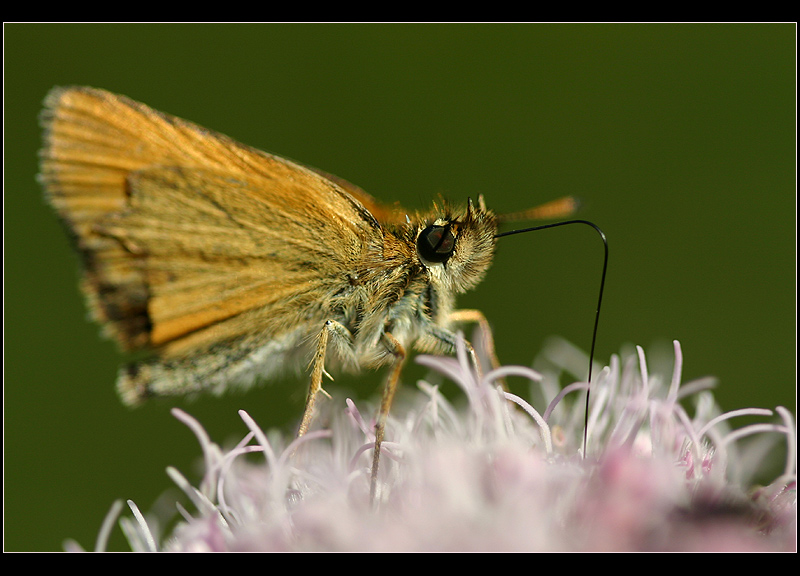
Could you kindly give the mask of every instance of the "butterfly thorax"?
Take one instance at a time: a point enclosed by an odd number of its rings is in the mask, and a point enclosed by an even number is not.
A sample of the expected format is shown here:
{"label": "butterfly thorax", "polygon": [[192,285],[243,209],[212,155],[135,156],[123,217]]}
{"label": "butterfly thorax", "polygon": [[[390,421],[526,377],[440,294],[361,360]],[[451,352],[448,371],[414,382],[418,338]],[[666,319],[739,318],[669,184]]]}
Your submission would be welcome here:
{"label": "butterfly thorax", "polygon": [[[482,278],[489,266],[494,250],[495,216],[483,207],[477,208],[470,204],[458,211],[448,211],[439,216],[422,215],[401,225],[383,225],[381,243],[367,247],[363,257],[352,273],[347,275],[347,285],[331,301],[332,316],[352,334],[352,353],[339,354],[351,368],[371,368],[390,361],[391,354],[380,342],[384,334],[389,333],[407,350],[442,353],[451,352],[453,343],[450,318],[455,306],[456,296],[475,286]],[[443,244],[440,250],[443,256],[433,255],[426,259],[425,236],[426,232]]]}

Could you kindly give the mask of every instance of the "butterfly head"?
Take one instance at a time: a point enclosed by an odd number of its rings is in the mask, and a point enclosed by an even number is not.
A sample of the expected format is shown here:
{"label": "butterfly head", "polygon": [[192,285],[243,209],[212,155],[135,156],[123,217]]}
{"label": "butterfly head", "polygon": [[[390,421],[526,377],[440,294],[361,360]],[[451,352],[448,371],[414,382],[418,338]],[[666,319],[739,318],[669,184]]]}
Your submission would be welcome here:
{"label": "butterfly head", "polygon": [[460,293],[469,290],[480,282],[491,264],[495,247],[495,235],[497,231],[497,219],[493,212],[487,210],[481,197],[476,207],[470,199],[464,208],[448,208],[420,220],[416,227],[416,253],[421,263],[428,271],[433,282],[452,293]]}

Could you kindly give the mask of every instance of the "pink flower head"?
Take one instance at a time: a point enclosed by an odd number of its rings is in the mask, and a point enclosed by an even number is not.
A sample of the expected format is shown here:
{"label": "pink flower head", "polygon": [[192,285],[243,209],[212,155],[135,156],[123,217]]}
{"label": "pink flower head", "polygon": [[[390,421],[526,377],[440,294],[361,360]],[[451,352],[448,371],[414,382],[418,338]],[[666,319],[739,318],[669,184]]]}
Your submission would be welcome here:
{"label": "pink flower head", "polygon": [[[557,382],[575,366],[585,366],[585,355],[561,341],[548,347],[534,370],[523,367],[506,367],[483,374],[468,362],[462,346],[456,358],[422,356],[417,360],[458,385],[463,395],[453,402],[444,397],[437,386],[424,381],[397,403],[387,424],[377,507],[369,503],[373,408],[359,407],[350,400],[331,405],[330,426],[294,440],[276,432],[266,433],[243,410],[244,436],[236,446],[224,450],[210,440],[199,423],[177,408],[172,413],[196,433],[204,455],[205,475],[196,487],[174,468],[167,472],[189,499],[191,511],[177,504],[183,518],[168,537],[158,538],[158,522],[144,516],[131,501],[134,518],[120,521],[133,549],[179,551],[785,551],[796,550],[796,427],[788,409],[777,407],[778,419],[731,430],[729,422],[740,415],[774,416],[771,410],[751,409],[722,413],[712,399],[710,379],[681,383],[682,350],[676,341],[672,374],[649,374],[643,349],[622,357],[613,356],[608,366],[597,372],[592,387],[586,455],[583,451],[585,383],[576,382],[561,389]],[[761,469],[764,450],[754,440],[787,442],[785,471],[768,486],[752,488],[750,479]],[[525,398],[509,393],[499,382],[512,375],[528,379],[531,393]],[[259,461],[241,456],[254,453],[262,454]]]}

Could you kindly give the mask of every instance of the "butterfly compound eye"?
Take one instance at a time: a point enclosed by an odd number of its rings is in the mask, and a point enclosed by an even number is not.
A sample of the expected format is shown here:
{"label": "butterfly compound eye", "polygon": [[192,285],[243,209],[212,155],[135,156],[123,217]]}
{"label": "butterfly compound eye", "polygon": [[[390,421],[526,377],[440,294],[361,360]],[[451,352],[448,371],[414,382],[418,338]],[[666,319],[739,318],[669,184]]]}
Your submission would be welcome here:
{"label": "butterfly compound eye", "polygon": [[424,229],[419,235],[417,239],[417,247],[418,253],[423,260],[433,263],[443,263],[448,260],[454,251],[455,245],[455,238],[449,226],[441,226],[431,225]]}

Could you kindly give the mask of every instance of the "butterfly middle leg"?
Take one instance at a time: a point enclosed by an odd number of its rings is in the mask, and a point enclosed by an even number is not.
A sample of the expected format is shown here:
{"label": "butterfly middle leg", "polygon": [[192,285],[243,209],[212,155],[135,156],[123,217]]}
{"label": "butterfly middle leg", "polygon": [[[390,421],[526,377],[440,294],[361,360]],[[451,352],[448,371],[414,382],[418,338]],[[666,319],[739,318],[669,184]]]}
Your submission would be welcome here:
{"label": "butterfly middle leg", "polygon": [[382,340],[394,358],[390,373],[383,392],[378,416],[375,428],[375,445],[373,455],[373,461],[371,473],[370,492],[370,502],[376,502],[379,464],[380,460],[381,446],[384,438],[386,422],[389,414],[399,379],[406,357],[406,351],[400,342],[389,333],[383,333]]}
{"label": "butterfly middle leg", "polygon": [[[308,431],[313,419],[316,400],[319,393],[327,394],[322,387],[322,381],[324,374],[332,379],[325,369],[324,364],[329,344],[344,353],[352,347],[353,338],[351,332],[342,324],[333,320],[328,320],[318,335],[315,352],[310,364],[311,380],[304,413],[298,431],[298,437],[303,435]],[[382,342],[393,359],[389,376],[384,389],[375,428],[375,445],[373,459],[370,490],[371,500],[375,502],[381,447],[384,436],[386,423],[406,357],[405,347],[390,333],[383,333],[381,337]]]}

